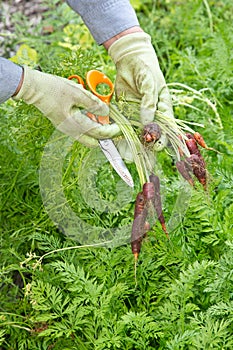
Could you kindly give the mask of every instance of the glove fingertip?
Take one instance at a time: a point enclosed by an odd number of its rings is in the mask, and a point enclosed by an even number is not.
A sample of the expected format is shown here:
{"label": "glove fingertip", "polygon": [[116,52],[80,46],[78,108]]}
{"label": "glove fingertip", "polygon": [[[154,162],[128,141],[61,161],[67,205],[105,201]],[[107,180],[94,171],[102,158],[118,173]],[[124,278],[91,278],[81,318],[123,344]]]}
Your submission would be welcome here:
{"label": "glove fingertip", "polygon": [[141,107],[140,111],[140,115],[141,121],[143,125],[146,125],[150,123],[154,120],[154,112],[155,111],[151,110]]}
{"label": "glove fingertip", "polygon": [[90,106],[88,111],[94,114],[101,116],[108,116],[109,114],[109,109],[108,105],[101,101],[97,101],[99,102],[94,103]]}
{"label": "glove fingertip", "polygon": [[89,148],[94,148],[98,147],[99,144],[97,140],[93,138],[88,135],[83,134],[79,134],[75,136],[75,139],[80,143]]}

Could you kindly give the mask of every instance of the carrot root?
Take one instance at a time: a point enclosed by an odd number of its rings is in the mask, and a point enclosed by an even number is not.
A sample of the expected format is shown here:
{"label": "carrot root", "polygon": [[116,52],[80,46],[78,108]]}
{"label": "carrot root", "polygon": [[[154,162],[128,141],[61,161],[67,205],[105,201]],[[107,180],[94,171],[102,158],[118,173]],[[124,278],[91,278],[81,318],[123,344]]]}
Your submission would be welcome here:
{"label": "carrot root", "polygon": [[152,174],[149,176],[150,182],[144,183],[142,192],[139,192],[136,198],[134,212],[134,218],[132,226],[131,237],[131,249],[134,256],[135,262],[137,261],[140,253],[142,240],[150,229],[150,224],[147,220],[146,221],[150,205],[151,204],[154,208],[156,212],[157,216],[162,228],[165,233],[167,238],[170,239],[168,232],[166,227],[165,220],[162,210],[162,204],[160,192],[160,182],[158,176]]}
{"label": "carrot root", "polygon": [[181,160],[176,162],[176,167],[179,172],[186,181],[188,181],[191,186],[194,186],[194,182],[192,177],[190,173],[191,168],[189,164],[187,166],[187,163],[183,160]]}
{"label": "carrot root", "polygon": [[144,126],[144,128],[142,132],[142,137],[143,143],[155,143],[161,136],[161,130],[160,126],[156,123],[154,122],[152,122]]}
{"label": "carrot root", "polygon": [[137,262],[139,254],[140,253],[133,253],[136,263]]}
{"label": "carrot root", "polygon": [[160,182],[159,177],[154,174],[150,174],[149,178],[152,184],[153,182],[154,188],[154,194],[153,203],[157,216],[162,228],[166,235],[169,240],[170,238],[168,232],[166,228],[165,219],[163,214],[161,197],[160,190]]}
{"label": "carrot root", "polygon": [[206,171],[204,159],[199,157],[195,154],[192,154],[188,159],[188,160],[192,167],[194,175],[203,186],[206,191],[207,181],[207,171]]}
{"label": "carrot root", "polygon": [[208,147],[203,137],[199,132],[196,132],[193,134],[194,138],[201,147],[206,149],[209,150],[216,152],[220,154],[222,154],[222,153],[215,149],[211,147]]}
{"label": "carrot root", "polygon": [[141,245],[142,239],[145,236],[146,232],[147,223],[146,219],[148,210],[147,210],[145,198],[143,193],[139,192],[136,198],[135,204],[134,215],[134,220],[132,225],[131,238],[131,248],[132,252],[137,260],[141,249]]}

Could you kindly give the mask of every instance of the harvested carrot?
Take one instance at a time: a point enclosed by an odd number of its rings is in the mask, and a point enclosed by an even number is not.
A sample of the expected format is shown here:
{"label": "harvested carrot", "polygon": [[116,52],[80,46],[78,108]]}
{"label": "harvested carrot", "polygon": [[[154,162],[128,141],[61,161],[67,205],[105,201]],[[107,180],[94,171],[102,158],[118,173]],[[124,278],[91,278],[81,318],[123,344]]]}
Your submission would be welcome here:
{"label": "harvested carrot", "polygon": [[161,136],[161,130],[160,126],[156,123],[154,122],[152,122],[144,126],[142,133],[143,144],[144,143],[155,143]]}
{"label": "harvested carrot", "polygon": [[207,146],[203,137],[200,133],[196,132],[193,134],[195,140],[196,140],[201,147],[208,149],[208,146]]}
{"label": "harvested carrot", "polygon": [[143,194],[146,201],[148,201],[148,202],[153,200],[155,196],[155,187],[153,182],[146,182],[143,186]]}
{"label": "harvested carrot", "polygon": [[134,215],[134,219],[136,218],[140,215],[141,215],[144,209],[145,205],[145,200],[143,192],[139,192],[136,198],[135,205]]}
{"label": "harvested carrot", "polygon": [[131,236],[131,249],[134,256],[134,267],[135,285],[137,285],[137,263],[138,257],[140,253],[142,240],[145,236],[147,232],[150,228],[150,224],[149,223],[146,219],[148,212],[148,207],[143,192],[139,192],[136,198],[135,204],[134,215],[134,219],[132,227]]}
{"label": "harvested carrot", "polygon": [[190,153],[191,154],[195,154],[199,156],[200,157],[202,157],[200,152],[196,141],[193,135],[187,133],[186,135],[188,138],[185,142]]}
{"label": "harvested carrot", "polygon": [[150,182],[144,183],[142,192],[139,192],[136,198],[135,204],[134,215],[134,220],[132,225],[131,238],[131,247],[135,260],[135,265],[138,258],[141,248],[142,239],[143,239],[150,228],[150,223],[146,220],[149,212],[150,205],[152,205],[156,212],[161,225],[168,239],[169,237],[166,227],[164,216],[162,210],[162,205],[160,191],[160,184],[158,176],[152,174],[149,176]]}
{"label": "harvested carrot", "polygon": [[141,243],[142,239],[145,234],[146,220],[147,214],[148,212],[144,195],[142,192],[139,192],[136,198],[134,214],[134,219],[132,227],[131,236],[131,246],[132,252],[135,258],[135,261],[137,261],[141,248]]}
{"label": "harvested carrot", "polygon": [[193,134],[194,138],[200,146],[208,150],[211,150],[221,154],[222,153],[217,150],[213,148],[207,146],[207,145],[203,137],[199,132],[196,132]]}
{"label": "harvested carrot", "polygon": [[191,186],[194,186],[194,182],[192,177],[190,173],[191,168],[189,164],[189,167],[186,162],[183,160],[181,160],[176,162],[176,167],[179,172],[186,181],[188,181]]}
{"label": "harvested carrot", "polygon": [[201,156],[201,159],[198,155],[194,154],[190,154],[192,155],[188,158],[188,160],[192,167],[194,175],[195,175],[199,182],[203,185],[204,189],[206,189],[207,183],[207,173],[204,160]]}
{"label": "harvested carrot", "polygon": [[134,220],[132,225],[131,240],[131,248],[135,258],[135,262],[137,260],[140,252],[142,239],[143,239],[150,228],[150,223],[146,220],[148,215],[148,211],[150,203],[153,203],[154,198],[155,194],[154,184],[150,182],[146,182],[143,186],[143,191],[138,193],[135,203],[134,216]]}
{"label": "harvested carrot", "polygon": [[206,191],[207,183],[207,173],[204,159],[202,156],[198,147],[198,144],[194,135],[190,134],[186,134],[187,138],[189,139],[185,140],[187,147],[188,148],[190,153],[190,157],[187,158],[187,161],[191,164],[193,172],[193,173],[198,180],[203,186]]}
{"label": "harvested carrot", "polygon": [[149,178],[152,184],[153,182],[154,188],[154,192],[155,194],[153,199],[153,203],[155,210],[157,214],[158,219],[162,227],[162,228],[166,235],[168,239],[170,239],[168,234],[165,222],[165,219],[163,214],[161,197],[160,190],[160,182],[159,177],[154,174],[150,174]]}

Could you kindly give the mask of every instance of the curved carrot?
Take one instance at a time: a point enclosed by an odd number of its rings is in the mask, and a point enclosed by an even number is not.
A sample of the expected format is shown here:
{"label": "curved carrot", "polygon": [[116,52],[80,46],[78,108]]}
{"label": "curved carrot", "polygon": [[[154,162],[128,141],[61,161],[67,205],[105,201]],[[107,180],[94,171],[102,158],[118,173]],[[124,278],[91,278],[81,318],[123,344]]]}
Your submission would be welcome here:
{"label": "curved carrot", "polygon": [[190,173],[190,168],[191,168],[190,166],[188,167],[186,162],[183,160],[181,160],[176,162],[176,167],[177,169],[184,179],[188,181],[191,186],[194,186],[194,182],[192,177]]}
{"label": "curved carrot", "polygon": [[154,191],[155,195],[154,194],[153,204],[157,214],[158,219],[162,227],[162,228],[166,235],[168,239],[170,239],[167,230],[164,216],[163,214],[161,197],[160,190],[160,182],[159,177],[154,174],[150,174],[149,178],[152,184],[153,182],[154,187]]}
{"label": "curved carrot", "polygon": [[202,157],[200,152],[196,141],[193,136],[194,135],[188,134],[187,133],[188,138],[185,142],[190,153],[191,154],[195,154],[201,157]]}
{"label": "curved carrot", "polygon": [[155,187],[153,182],[152,181],[150,182],[146,182],[143,186],[143,194],[145,198],[146,201],[150,201],[154,200],[155,194]]}
{"label": "curved carrot", "polygon": [[142,192],[139,192],[136,198],[135,205],[134,216],[134,220],[132,225],[131,238],[131,246],[132,252],[135,258],[135,262],[137,260],[141,249],[141,243],[142,239],[145,234],[146,220],[147,214],[148,212],[144,195]]}
{"label": "curved carrot", "polygon": [[206,170],[204,158],[202,156],[198,147],[198,141],[195,139],[198,138],[198,134],[201,136],[199,133],[194,133],[197,135],[195,136],[191,134],[187,133],[186,136],[189,138],[185,141],[190,153],[190,157],[187,158],[187,161],[191,164],[193,172],[195,176],[202,185],[203,185],[204,189],[206,189],[207,183],[207,172]]}
{"label": "curved carrot", "polygon": [[221,154],[222,153],[217,150],[213,148],[207,146],[207,145],[203,137],[199,132],[195,132],[193,135],[198,144],[202,147],[208,150],[211,150]]}
{"label": "curved carrot", "polygon": [[132,225],[131,238],[131,248],[135,258],[135,262],[137,260],[141,249],[141,245],[142,239],[150,229],[150,225],[148,221],[146,221],[147,216],[150,202],[153,202],[155,194],[154,186],[152,182],[148,182],[143,185],[143,191],[138,193],[135,203],[134,216],[134,220]]}
{"label": "curved carrot", "polygon": [[188,159],[188,160],[192,167],[193,172],[196,177],[201,184],[203,185],[204,189],[206,189],[207,183],[207,171],[206,171],[204,159],[195,154],[192,154]]}

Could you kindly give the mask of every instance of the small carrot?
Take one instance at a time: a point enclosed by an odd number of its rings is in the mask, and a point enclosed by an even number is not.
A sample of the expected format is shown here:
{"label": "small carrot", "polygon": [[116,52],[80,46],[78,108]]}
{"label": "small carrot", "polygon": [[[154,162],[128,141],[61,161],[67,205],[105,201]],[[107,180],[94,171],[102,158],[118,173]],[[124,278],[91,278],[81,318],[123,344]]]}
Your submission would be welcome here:
{"label": "small carrot", "polygon": [[187,164],[184,160],[181,160],[176,162],[176,167],[177,169],[184,179],[188,181],[191,186],[194,186],[194,182],[192,177],[190,173],[191,168],[189,164],[189,168]]}
{"label": "small carrot", "polygon": [[154,174],[151,174],[149,177],[150,181],[153,183],[154,187],[154,191],[155,195],[154,196],[153,203],[155,210],[157,214],[158,219],[161,225],[163,230],[165,233],[168,239],[170,239],[167,230],[164,216],[163,214],[161,197],[160,190],[160,182],[159,177]]}
{"label": "small carrot", "polygon": [[200,157],[202,157],[200,152],[196,141],[192,134],[186,134],[186,135],[188,138],[185,142],[190,153],[191,154],[195,154],[199,156]]}
{"label": "small carrot", "polygon": [[139,192],[136,198],[135,204],[134,217],[135,218],[136,218],[140,215],[141,215],[144,209],[145,205],[145,200],[143,192]]}
{"label": "small carrot", "polygon": [[146,222],[147,212],[148,214],[145,198],[143,193],[139,192],[136,198],[135,205],[134,216],[134,220],[132,225],[131,238],[131,246],[132,252],[135,258],[135,261],[137,261],[141,248],[141,243],[142,239],[145,234],[145,227],[147,226]]}
{"label": "small carrot", "polygon": [[153,201],[155,194],[154,185],[150,182],[146,182],[143,186],[143,191],[138,193],[135,203],[134,215],[134,219],[132,227],[131,236],[131,248],[135,258],[135,261],[137,261],[140,252],[142,239],[150,229],[150,225],[148,221],[146,221],[148,214],[149,204]]}
{"label": "small carrot", "polygon": [[146,182],[143,186],[143,194],[146,201],[152,201],[154,199],[155,195],[155,187],[153,182]]}
{"label": "small carrot", "polygon": [[142,239],[150,228],[150,224],[146,220],[151,203],[156,211],[159,220],[164,231],[168,238],[169,238],[166,227],[164,217],[162,211],[162,206],[160,192],[160,187],[159,178],[152,173],[149,178],[150,178],[150,182],[144,183],[142,192],[139,192],[136,198],[135,204],[134,215],[134,220],[132,225],[131,238],[131,246],[132,252],[135,258],[135,264],[137,260],[141,249],[141,245]]}
{"label": "small carrot", "polygon": [[131,249],[134,256],[134,267],[135,283],[137,286],[137,273],[136,275],[137,267],[137,262],[139,254],[140,254],[142,239],[150,229],[150,225],[148,221],[146,221],[146,220],[148,213],[148,204],[143,192],[139,192],[136,198],[135,204],[134,215],[134,219],[132,227],[131,236]]}
{"label": "small carrot", "polygon": [[195,176],[202,185],[203,185],[204,189],[206,189],[207,183],[207,173],[204,159],[202,156],[198,147],[198,143],[194,135],[188,133],[185,135],[189,138],[185,141],[190,153],[190,157],[187,158],[187,161],[191,164],[193,172]]}
{"label": "small carrot", "polygon": [[207,145],[203,137],[199,132],[196,132],[193,134],[194,138],[200,146],[208,150],[211,150],[221,154],[222,153],[217,150],[213,148],[207,146]]}
{"label": "small carrot", "polygon": [[196,132],[193,134],[193,135],[195,139],[201,147],[208,149],[208,146],[207,146],[203,137],[200,133]]}
{"label": "small carrot", "polygon": [[[182,147],[178,147],[178,151],[180,156],[183,157],[184,155],[184,153],[182,149],[180,148]],[[179,140],[182,142],[184,142],[183,137],[180,135],[178,135]]]}
{"label": "small carrot", "polygon": [[188,161],[191,165],[195,176],[202,185],[203,185],[204,189],[206,189],[207,183],[207,173],[205,165],[204,159],[195,154],[191,154],[191,156],[187,159]]}
{"label": "small carrot", "polygon": [[152,122],[144,126],[142,133],[142,138],[144,143],[149,143],[153,142],[153,143],[157,141],[161,136],[161,130],[160,126],[156,123],[154,122]]}

